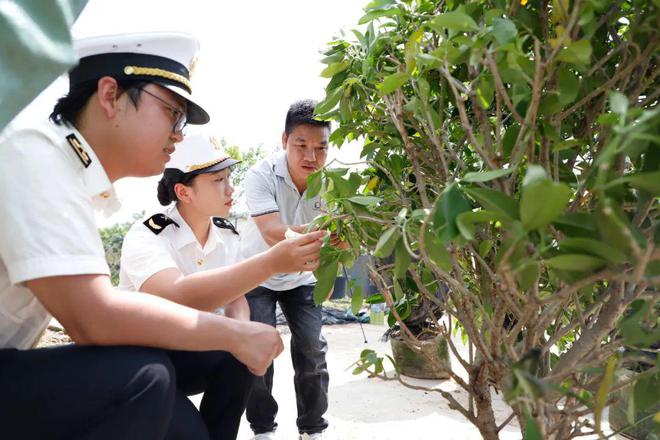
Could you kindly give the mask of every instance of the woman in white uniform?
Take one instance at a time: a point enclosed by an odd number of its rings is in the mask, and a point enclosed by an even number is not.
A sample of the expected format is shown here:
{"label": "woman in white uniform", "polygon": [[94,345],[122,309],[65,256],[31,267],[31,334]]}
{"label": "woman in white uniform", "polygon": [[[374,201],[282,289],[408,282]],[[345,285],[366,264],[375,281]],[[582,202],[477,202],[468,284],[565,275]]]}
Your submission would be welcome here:
{"label": "woman in white uniform", "polygon": [[[223,308],[226,316],[235,319],[249,321],[250,313],[244,294],[276,273],[295,270],[288,262],[291,252],[309,253],[311,262],[318,250],[318,237],[311,236],[308,245],[292,247],[291,241],[280,249],[276,246],[255,257],[238,262],[239,236],[233,225],[226,219],[233,202],[232,195],[234,191],[229,179],[230,167],[239,162],[227,156],[214,139],[202,134],[184,138],[177,148],[158,185],[158,199],[161,204],[168,207],[161,212],[147,216],[133,225],[124,239],[121,258],[120,285],[121,289],[148,292],[188,306],[207,311]],[[200,412],[211,437],[215,439],[235,438],[254,376],[227,352],[218,351],[197,353],[172,351],[170,355],[176,371],[178,392],[188,395],[204,392]],[[174,411],[190,411],[184,405],[192,405],[188,399],[178,399]],[[183,426],[182,432],[190,428]]]}

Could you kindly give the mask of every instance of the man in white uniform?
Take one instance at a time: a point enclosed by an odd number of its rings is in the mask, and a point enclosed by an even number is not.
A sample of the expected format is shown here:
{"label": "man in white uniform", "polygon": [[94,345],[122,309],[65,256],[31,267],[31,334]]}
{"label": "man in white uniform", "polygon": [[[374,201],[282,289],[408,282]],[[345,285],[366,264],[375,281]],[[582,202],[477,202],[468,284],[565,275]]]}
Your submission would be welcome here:
{"label": "man in white uniform", "polygon": [[[179,438],[174,434],[188,430],[189,438],[209,438],[198,412],[189,409],[172,417],[178,399],[173,363],[164,349],[193,351],[226,350],[255,374],[262,374],[283,348],[278,332],[268,326],[232,319],[188,307],[150,294],[113,289],[94,217],[94,208],[109,214],[119,207],[111,184],[121,177],[159,175],[181,138],[186,123],[203,124],[210,118],[192,99],[189,68],[199,45],[188,35],[166,33],[162,34],[129,34],[97,38],[76,42],[80,62],[70,73],[70,92],[57,103],[50,119],[55,123],[24,129],[6,129],[0,141],[0,368],[0,438],[42,439],[150,439]],[[53,315],[62,323],[76,345],[31,350]],[[296,253],[302,240],[289,246],[289,258],[299,261],[298,270],[313,269],[309,256]]]}

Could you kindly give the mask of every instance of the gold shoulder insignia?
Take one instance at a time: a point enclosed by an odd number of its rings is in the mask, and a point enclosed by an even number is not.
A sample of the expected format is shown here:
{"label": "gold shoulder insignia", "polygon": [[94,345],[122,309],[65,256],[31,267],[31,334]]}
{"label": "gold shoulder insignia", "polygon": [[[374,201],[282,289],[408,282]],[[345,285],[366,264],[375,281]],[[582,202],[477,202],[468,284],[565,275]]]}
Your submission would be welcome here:
{"label": "gold shoulder insignia", "polygon": [[234,234],[239,235],[238,231],[236,229],[233,224],[226,219],[221,217],[213,217],[213,223],[216,227],[224,229],[228,229],[232,231]]}
{"label": "gold shoulder insignia", "polygon": [[156,235],[160,234],[165,228],[171,224],[174,224],[178,229],[179,225],[175,221],[163,214],[159,213],[152,216],[143,222],[144,225]]}
{"label": "gold shoulder insignia", "polygon": [[86,169],[92,163],[92,159],[89,156],[82,144],[76,136],[76,135],[72,133],[67,136],[66,135],[66,139]]}

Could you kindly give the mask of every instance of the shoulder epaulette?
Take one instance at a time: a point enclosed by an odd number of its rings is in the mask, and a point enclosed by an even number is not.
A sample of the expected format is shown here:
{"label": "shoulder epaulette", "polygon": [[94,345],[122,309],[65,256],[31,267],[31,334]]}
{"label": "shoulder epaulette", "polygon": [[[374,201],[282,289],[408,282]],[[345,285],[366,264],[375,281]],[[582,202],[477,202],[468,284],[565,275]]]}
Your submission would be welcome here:
{"label": "shoulder epaulette", "polygon": [[80,141],[75,134],[72,133],[65,137],[67,141],[85,168],[88,168],[92,162],[92,160],[85,149]]}
{"label": "shoulder epaulette", "polygon": [[233,224],[226,219],[221,217],[213,217],[213,224],[217,227],[225,229],[230,229],[234,234],[239,235],[238,231],[236,229]]}
{"label": "shoulder epaulette", "polygon": [[164,214],[159,213],[152,216],[143,222],[144,225],[156,235],[160,234],[165,228],[171,224],[174,224],[178,229],[179,225],[176,222]]}

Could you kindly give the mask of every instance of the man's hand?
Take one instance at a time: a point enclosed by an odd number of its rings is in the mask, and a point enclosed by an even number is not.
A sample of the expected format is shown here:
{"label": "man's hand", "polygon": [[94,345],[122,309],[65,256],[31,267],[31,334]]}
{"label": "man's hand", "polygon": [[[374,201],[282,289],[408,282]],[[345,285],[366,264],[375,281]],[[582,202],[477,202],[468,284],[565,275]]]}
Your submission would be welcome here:
{"label": "man's hand", "polygon": [[306,271],[313,271],[318,268],[320,251],[323,242],[323,238],[328,234],[324,231],[314,231],[295,238],[286,239],[274,245],[268,252],[272,267],[276,273],[286,273]]}
{"label": "man's hand", "polygon": [[233,356],[246,366],[254,375],[263,376],[272,362],[284,349],[283,342],[276,328],[262,323],[239,321],[240,331],[242,338],[237,344],[237,349],[232,351]]}

